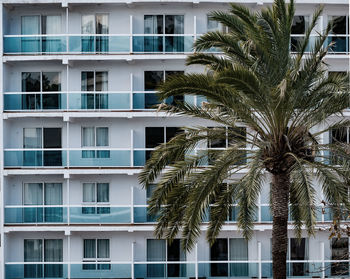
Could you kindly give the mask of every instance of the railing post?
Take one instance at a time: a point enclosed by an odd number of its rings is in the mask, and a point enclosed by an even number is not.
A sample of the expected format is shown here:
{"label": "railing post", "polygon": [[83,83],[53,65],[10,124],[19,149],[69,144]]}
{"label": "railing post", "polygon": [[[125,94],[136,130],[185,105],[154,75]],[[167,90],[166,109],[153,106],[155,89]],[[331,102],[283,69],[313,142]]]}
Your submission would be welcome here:
{"label": "railing post", "polygon": [[133,110],[133,73],[130,73],[130,110]]}
{"label": "railing post", "polygon": [[131,205],[130,207],[131,213],[130,211],[131,215],[131,224],[135,223],[134,222],[134,188],[132,185],[131,190],[131,203],[130,201]]}
{"label": "railing post", "polygon": [[135,275],[134,268],[135,266],[134,261],[135,247],[135,243],[133,240],[132,245],[131,255],[132,259],[131,274],[131,278],[134,279],[135,279]]}
{"label": "railing post", "polygon": [[133,53],[133,17],[131,14],[129,19],[130,21],[129,26],[130,24],[130,33],[129,31],[130,35],[129,42],[130,46],[129,44],[129,49],[130,53]]}
{"label": "railing post", "polygon": [[322,270],[322,278],[325,278],[325,264],[324,259],[325,261],[324,247],[324,243],[322,240],[320,243],[320,253],[322,262],[321,266]]}
{"label": "railing post", "polygon": [[134,136],[133,129],[131,129],[130,139],[131,143],[130,152],[130,167],[134,167]]}
{"label": "railing post", "polygon": [[261,279],[262,277],[262,270],[261,255],[261,243],[262,242],[258,241],[258,278]]}
{"label": "railing post", "polygon": [[198,243],[196,243],[195,246],[195,279],[198,279]]}

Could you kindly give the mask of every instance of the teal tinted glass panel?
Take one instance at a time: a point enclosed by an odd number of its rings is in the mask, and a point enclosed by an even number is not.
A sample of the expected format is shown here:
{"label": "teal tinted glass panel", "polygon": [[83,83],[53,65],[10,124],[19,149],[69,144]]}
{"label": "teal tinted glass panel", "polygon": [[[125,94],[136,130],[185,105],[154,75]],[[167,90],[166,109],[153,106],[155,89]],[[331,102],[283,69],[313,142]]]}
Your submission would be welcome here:
{"label": "teal tinted glass panel", "polygon": [[70,166],[78,166],[82,167],[87,166],[94,166],[125,167],[130,166],[130,150],[70,150]]}
{"label": "teal tinted glass panel", "polygon": [[130,207],[91,207],[88,206],[84,207],[70,207],[70,222],[73,223],[131,223],[131,211]]}

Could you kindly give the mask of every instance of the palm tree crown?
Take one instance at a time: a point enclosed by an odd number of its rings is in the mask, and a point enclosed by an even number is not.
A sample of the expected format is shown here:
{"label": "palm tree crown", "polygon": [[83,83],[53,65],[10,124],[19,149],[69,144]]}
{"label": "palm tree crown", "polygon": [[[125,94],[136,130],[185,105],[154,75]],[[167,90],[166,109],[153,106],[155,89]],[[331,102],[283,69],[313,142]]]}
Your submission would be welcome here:
{"label": "palm tree crown", "polygon": [[[147,187],[157,181],[157,186],[150,201],[149,212],[158,216],[155,232],[157,236],[172,239],[181,234],[183,247],[190,250],[200,233],[200,224],[210,215],[207,236],[208,242],[213,243],[228,216],[232,205],[237,204],[239,208],[238,225],[246,238],[251,238],[257,201],[264,179],[269,179],[272,183],[270,192],[271,208],[273,219],[273,271],[276,276],[285,272],[274,265],[278,257],[286,258],[287,243],[286,238],[288,215],[290,211],[298,237],[304,225],[309,234],[313,234],[316,217],[314,178],[320,183],[324,194],[330,205],[334,205],[335,216],[339,206],[350,209],[350,204],[347,197],[348,187],[348,169],[343,166],[349,163],[348,147],[334,141],[330,143],[321,140],[324,133],[344,127],[350,123],[341,118],[342,110],[349,107],[348,75],[326,75],[327,68],[324,59],[331,46],[326,44],[331,25],[311,43],[312,33],[323,8],[316,11],[305,33],[305,37],[297,42],[295,54],[290,51],[291,28],[294,15],[294,4],[292,0],[288,6],[283,0],[275,0],[273,6],[255,13],[242,6],[231,3],[229,11],[217,11],[210,14],[212,18],[228,28],[228,32],[209,32],[200,37],[195,44],[195,53],[187,58],[187,65],[200,65],[205,67],[205,73],[177,75],[166,81],[159,89],[161,99],[165,99],[171,96],[199,96],[208,100],[199,106],[190,102],[177,103],[173,105],[162,104],[158,109],[169,113],[205,119],[215,123],[214,127],[186,127],[167,143],[159,146],[152,154],[139,178],[140,182]],[[210,147],[215,147],[215,143],[228,140],[227,148],[210,148],[206,150],[197,149],[208,141]],[[343,165],[330,164],[329,152],[341,156]],[[219,49],[222,54],[216,55],[209,51]]]}

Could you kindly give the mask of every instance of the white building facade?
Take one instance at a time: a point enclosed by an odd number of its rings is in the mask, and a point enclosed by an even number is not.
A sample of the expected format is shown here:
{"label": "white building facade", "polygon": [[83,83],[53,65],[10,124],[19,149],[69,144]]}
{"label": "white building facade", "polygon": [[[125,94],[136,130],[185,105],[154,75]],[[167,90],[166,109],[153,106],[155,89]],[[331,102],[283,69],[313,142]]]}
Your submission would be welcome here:
{"label": "white building facade", "polygon": [[[2,0],[0,15],[2,40],[0,44],[1,56],[0,140],[1,218],[0,278],[12,279],[33,278],[160,278],[171,277],[198,278],[272,278],[271,243],[272,220],[269,210],[269,182],[265,185],[260,197],[253,238],[246,242],[237,229],[236,218],[238,208],[232,206],[232,212],[215,245],[211,247],[205,240],[205,226],[196,246],[190,253],[182,251],[177,239],[170,245],[164,240],[156,240],[153,234],[154,219],[147,214],[147,200],[151,193],[139,185],[138,176],[150,152],[158,143],[165,142],[174,135],[179,127],[197,124],[211,125],[203,121],[167,115],[155,111],[152,106],[159,102],[154,91],[158,83],[175,72],[201,72],[201,67],[185,67],[186,56],[192,52],[192,42],[199,36],[209,30],[223,29],[217,24],[207,19],[211,10],[225,10],[230,2],[238,2],[256,10],[271,4],[273,0],[192,0]],[[345,237],[337,241],[329,238],[329,232],[324,230],[332,221],[331,211],[327,210],[322,214],[322,193],[318,190],[318,225],[320,229],[314,237],[305,237],[298,243],[289,224],[288,278],[350,278],[348,258],[342,256],[349,253],[349,239]],[[292,42],[303,36],[305,29],[315,9],[322,3],[326,6],[314,34],[324,29],[330,19],[338,24],[328,39],[336,44],[326,58],[329,72],[344,72],[349,70],[349,0],[301,0],[297,3]],[[184,101],[200,104],[202,99],[186,96]],[[322,138],[326,142],[330,139],[328,134]],[[349,142],[349,131],[345,141]]]}

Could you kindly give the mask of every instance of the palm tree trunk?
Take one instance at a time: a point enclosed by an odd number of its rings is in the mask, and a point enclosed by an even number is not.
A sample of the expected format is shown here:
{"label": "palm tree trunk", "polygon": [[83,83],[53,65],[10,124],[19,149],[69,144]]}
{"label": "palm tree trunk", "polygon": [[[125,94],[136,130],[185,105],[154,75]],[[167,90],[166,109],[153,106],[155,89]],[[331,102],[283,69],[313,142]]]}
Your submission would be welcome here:
{"label": "palm tree trunk", "polygon": [[272,179],[271,196],[271,207],[273,219],[272,238],[272,249],[273,271],[273,279],[285,279],[287,274],[286,268],[287,266],[286,259],[287,261],[288,235],[287,237],[288,214],[289,192],[290,181],[290,177],[288,173],[279,173],[273,175]]}

